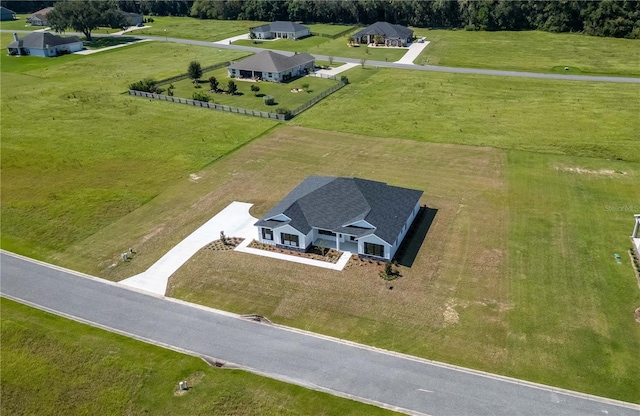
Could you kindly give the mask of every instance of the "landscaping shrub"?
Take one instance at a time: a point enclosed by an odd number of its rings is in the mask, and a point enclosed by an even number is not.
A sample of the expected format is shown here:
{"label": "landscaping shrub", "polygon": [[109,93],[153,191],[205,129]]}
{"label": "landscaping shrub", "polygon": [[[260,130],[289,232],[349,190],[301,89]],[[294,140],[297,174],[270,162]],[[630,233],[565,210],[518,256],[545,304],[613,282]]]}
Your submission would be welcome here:
{"label": "landscaping shrub", "polygon": [[165,90],[157,85],[157,81],[152,78],[146,78],[142,80],[131,84],[130,83],[129,89],[134,90],[152,93],[161,94]]}
{"label": "landscaping shrub", "polygon": [[187,72],[190,78],[196,80],[201,78],[203,72],[200,63],[197,61],[191,61],[188,67],[188,68]]}
{"label": "landscaping shrub", "polygon": [[349,80],[347,76],[346,75],[342,75],[340,79],[343,83],[348,84],[349,82]]}
{"label": "landscaping shrub", "polygon": [[227,92],[231,95],[232,95],[236,94],[237,90],[237,86],[235,82],[236,81],[230,80],[228,81],[228,85]]}
{"label": "landscaping shrub", "polygon": [[252,85],[251,87],[251,91],[254,92],[254,95],[255,97],[260,90],[260,88],[256,85]]}
{"label": "landscaping shrub", "polygon": [[287,108],[282,107],[278,107],[275,112],[278,114],[280,114],[287,115],[287,116],[291,114],[291,111]]}
{"label": "landscaping shrub", "polygon": [[267,105],[274,105],[275,103],[275,98],[272,96],[268,95],[264,97],[264,104]]}
{"label": "landscaping shrub", "polygon": [[210,98],[209,95],[202,91],[198,91],[193,93],[193,100],[195,100],[205,102],[209,102]]}

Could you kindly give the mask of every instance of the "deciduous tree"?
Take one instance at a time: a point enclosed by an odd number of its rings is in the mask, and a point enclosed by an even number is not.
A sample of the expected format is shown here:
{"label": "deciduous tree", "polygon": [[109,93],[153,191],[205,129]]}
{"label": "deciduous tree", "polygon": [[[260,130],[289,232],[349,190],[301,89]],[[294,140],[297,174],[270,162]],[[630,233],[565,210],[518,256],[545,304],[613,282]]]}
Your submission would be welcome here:
{"label": "deciduous tree", "polygon": [[127,26],[127,20],[125,16],[118,8],[116,3],[112,1],[67,0],[56,3],[55,8],[46,15],[50,26],[58,33],[66,31],[69,28],[83,33],[87,40],[91,40],[91,32],[101,26],[120,28]]}

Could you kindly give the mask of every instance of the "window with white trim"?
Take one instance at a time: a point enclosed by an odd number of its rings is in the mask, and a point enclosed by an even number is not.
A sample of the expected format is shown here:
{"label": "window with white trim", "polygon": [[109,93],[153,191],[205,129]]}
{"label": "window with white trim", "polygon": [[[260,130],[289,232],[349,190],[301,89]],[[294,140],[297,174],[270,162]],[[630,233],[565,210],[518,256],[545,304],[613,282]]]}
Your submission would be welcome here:
{"label": "window with white trim", "polygon": [[299,247],[299,236],[297,235],[285,233],[281,233],[281,240],[282,244],[291,246],[295,247]]}
{"label": "window with white trim", "polygon": [[273,232],[271,229],[267,228],[262,228],[262,238],[265,240],[273,240]]}
{"label": "window with white trim", "polygon": [[384,246],[382,245],[371,243],[365,242],[364,245],[364,254],[380,257],[384,257]]}

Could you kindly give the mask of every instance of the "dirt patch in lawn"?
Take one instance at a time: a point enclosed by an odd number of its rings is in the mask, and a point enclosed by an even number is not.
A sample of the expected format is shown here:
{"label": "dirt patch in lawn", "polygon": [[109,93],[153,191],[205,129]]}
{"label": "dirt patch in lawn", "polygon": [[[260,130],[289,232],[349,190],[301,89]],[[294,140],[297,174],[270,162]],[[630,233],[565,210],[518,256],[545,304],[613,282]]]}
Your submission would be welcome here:
{"label": "dirt patch in lawn", "polygon": [[600,169],[596,170],[583,168],[579,167],[556,167],[556,169],[568,172],[572,172],[582,174],[610,175],[626,175],[626,172],[611,170],[613,169]]}

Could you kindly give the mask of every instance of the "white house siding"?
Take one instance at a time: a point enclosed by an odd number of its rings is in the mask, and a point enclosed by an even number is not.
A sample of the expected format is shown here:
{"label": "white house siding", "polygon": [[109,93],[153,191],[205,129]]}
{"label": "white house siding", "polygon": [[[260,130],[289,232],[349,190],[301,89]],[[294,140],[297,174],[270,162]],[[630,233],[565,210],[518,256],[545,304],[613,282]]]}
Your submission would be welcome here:
{"label": "white house siding", "polygon": [[281,239],[281,233],[285,233],[299,236],[298,237],[298,242],[299,244],[298,249],[304,250],[312,243],[311,238],[312,234],[312,230],[306,235],[298,231],[298,230],[287,224],[286,225],[279,227],[273,229],[274,236],[274,240],[276,244],[285,245]]}
{"label": "white house siding", "polygon": [[[384,246],[384,255],[383,259],[391,260],[392,256],[390,254],[391,249],[391,245],[375,235],[372,234],[358,239],[358,253],[362,255],[368,256],[370,255],[365,254],[365,248],[364,243],[371,243],[380,245]],[[374,258],[374,256],[370,256]]]}
{"label": "white house siding", "polygon": [[394,255],[401,244],[418,212],[420,208],[420,201],[418,201],[411,214],[404,226],[401,232],[396,239],[394,244],[391,248],[391,259]]}

